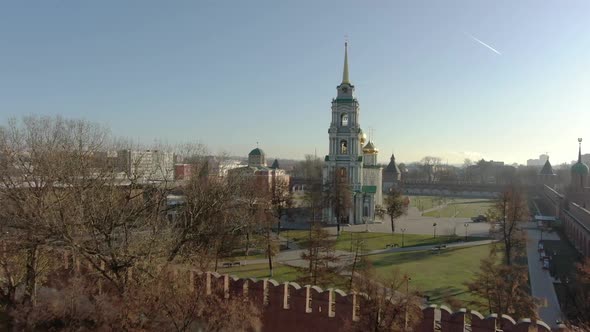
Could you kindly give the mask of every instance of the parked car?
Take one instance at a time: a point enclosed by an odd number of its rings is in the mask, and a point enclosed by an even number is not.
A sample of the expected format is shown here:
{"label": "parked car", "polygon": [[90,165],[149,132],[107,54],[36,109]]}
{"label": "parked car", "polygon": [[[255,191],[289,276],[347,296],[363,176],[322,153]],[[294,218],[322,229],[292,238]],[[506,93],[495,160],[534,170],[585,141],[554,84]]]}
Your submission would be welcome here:
{"label": "parked car", "polygon": [[475,217],[473,217],[470,219],[474,222],[487,222],[487,217],[484,215],[479,215]]}

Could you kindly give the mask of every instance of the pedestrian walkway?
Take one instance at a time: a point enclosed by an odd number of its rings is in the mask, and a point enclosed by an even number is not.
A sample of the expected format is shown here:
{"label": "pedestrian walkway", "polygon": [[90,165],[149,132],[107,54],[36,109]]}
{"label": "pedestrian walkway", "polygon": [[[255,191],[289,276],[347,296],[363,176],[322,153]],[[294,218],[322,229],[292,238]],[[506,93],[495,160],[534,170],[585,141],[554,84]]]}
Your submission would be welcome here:
{"label": "pedestrian walkway", "polygon": [[[380,249],[371,251],[363,255],[371,255],[402,252],[430,250],[436,246],[430,245],[426,245],[424,246],[417,246],[400,248],[396,248]],[[448,244],[445,244],[446,248],[456,248],[476,246],[490,244],[498,241],[489,239],[487,240],[474,241],[466,242],[460,242]]]}
{"label": "pedestrian walkway", "polygon": [[[551,277],[549,271],[542,268],[542,263],[539,258],[538,245],[541,233],[533,222],[528,222],[523,225],[527,235],[527,254],[530,282],[532,295],[538,299],[541,304],[538,310],[538,313],[541,319],[555,329],[557,320],[562,320],[562,314],[555,290],[553,284],[553,277]],[[558,236],[554,233],[545,233],[544,240],[560,240]]]}
{"label": "pedestrian walkway", "polygon": [[[275,256],[273,260],[275,262],[296,267],[304,267],[309,263],[301,258],[302,253],[306,252],[306,249],[291,249],[289,250],[282,251]],[[405,252],[431,250],[436,247],[432,245],[426,245],[422,246],[418,246],[399,248],[392,248],[373,250],[360,255],[364,256],[383,254]],[[448,244],[446,244],[446,248],[454,248],[469,247],[490,244],[498,241],[496,240],[483,240],[479,241],[463,242]],[[348,251],[336,250],[334,254],[340,258],[339,265],[348,265],[354,258],[354,253]],[[246,265],[263,264],[268,263],[268,258],[260,259],[245,260],[241,262],[241,265]]]}

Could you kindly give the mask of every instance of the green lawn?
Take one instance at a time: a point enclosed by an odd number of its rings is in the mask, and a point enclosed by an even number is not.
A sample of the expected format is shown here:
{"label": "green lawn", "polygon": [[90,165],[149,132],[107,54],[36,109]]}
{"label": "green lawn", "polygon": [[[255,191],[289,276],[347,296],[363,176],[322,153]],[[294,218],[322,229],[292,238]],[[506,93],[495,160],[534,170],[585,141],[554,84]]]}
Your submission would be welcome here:
{"label": "green lawn", "polygon": [[[393,234],[389,233],[377,233],[349,232],[343,231],[337,240],[336,245],[336,249],[340,250],[351,251],[351,243],[353,250],[357,240],[362,242],[363,250],[368,251],[380,249],[386,249],[388,244],[396,244],[401,248],[402,240],[402,233],[397,233]],[[465,240],[462,236],[437,235],[436,240],[433,235],[415,234],[404,234],[404,246],[407,247],[429,245],[434,245]],[[285,237],[289,238],[290,241],[294,241],[304,248],[307,246],[307,240],[310,232],[303,230],[285,231],[280,234]],[[484,238],[478,237],[468,237],[467,241],[481,240]]]}
{"label": "green lawn", "polygon": [[[265,278],[269,278],[269,269],[268,264],[253,264],[251,265],[245,265],[237,267],[223,268],[218,269],[218,272],[222,274],[229,274],[237,276],[241,278],[247,278],[251,277],[260,279]],[[273,266],[274,272],[273,279],[279,282],[292,281],[296,280],[298,277],[300,272],[295,268],[285,265],[274,263]]]}
{"label": "green lawn", "polygon": [[484,215],[489,208],[493,206],[494,202],[492,200],[478,199],[458,199],[453,201],[447,201],[447,206],[437,210],[427,212],[423,214],[424,216],[435,217],[447,217],[468,218],[480,215]]}
{"label": "green lawn", "polygon": [[427,210],[439,205],[440,203],[437,201],[441,198],[440,197],[432,196],[408,196],[410,200],[410,207],[414,207],[418,208],[418,210],[422,211]]}
{"label": "green lawn", "polygon": [[446,304],[449,297],[453,297],[463,302],[467,307],[478,309],[469,303],[476,298],[467,292],[467,288],[463,283],[471,281],[475,272],[480,270],[480,260],[488,256],[492,245],[482,245],[464,248],[455,248],[444,250],[439,254],[434,254],[429,251],[421,251],[400,253],[384,254],[367,256],[377,271],[377,277],[385,279],[397,269],[402,273],[407,273],[411,278],[411,286],[429,296],[431,303],[440,304]]}

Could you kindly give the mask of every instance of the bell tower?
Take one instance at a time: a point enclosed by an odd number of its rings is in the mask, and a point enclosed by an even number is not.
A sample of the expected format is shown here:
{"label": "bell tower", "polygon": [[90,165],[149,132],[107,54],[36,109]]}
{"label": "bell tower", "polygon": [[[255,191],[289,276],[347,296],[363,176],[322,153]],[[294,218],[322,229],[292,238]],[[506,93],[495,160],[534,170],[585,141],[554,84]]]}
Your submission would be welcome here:
{"label": "bell tower", "polygon": [[[348,51],[347,43],[345,43],[345,49],[343,73],[341,83],[337,87],[337,97],[332,100],[331,114],[332,114],[330,126],[328,131],[329,135],[329,154],[325,157],[326,166],[324,170],[324,183],[332,180],[336,174],[347,178],[350,188],[353,193],[360,193],[362,189],[362,170],[363,164],[361,140],[363,137],[359,122],[359,104],[354,94],[355,87],[351,83],[349,78]],[[359,223],[361,220],[361,210],[354,207],[361,205],[360,196],[354,195],[352,207],[349,216],[349,223]],[[331,212],[329,212],[328,220],[331,221]]]}

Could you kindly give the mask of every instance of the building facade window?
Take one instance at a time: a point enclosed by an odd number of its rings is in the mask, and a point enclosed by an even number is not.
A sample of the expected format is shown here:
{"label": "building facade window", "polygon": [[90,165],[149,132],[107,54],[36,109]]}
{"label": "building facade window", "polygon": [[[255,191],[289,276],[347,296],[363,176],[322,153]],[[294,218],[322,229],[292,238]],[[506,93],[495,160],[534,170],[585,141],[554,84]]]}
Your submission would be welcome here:
{"label": "building facade window", "polygon": [[348,154],[347,141],[345,140],[341,140],[340,143],[340,153],[343,154]]}
{"label": "building facade window", "polygon": [[349,114],[346,113],[342,114],[341,119],[341,126],[348,126],[349,120],[348,115]]}

